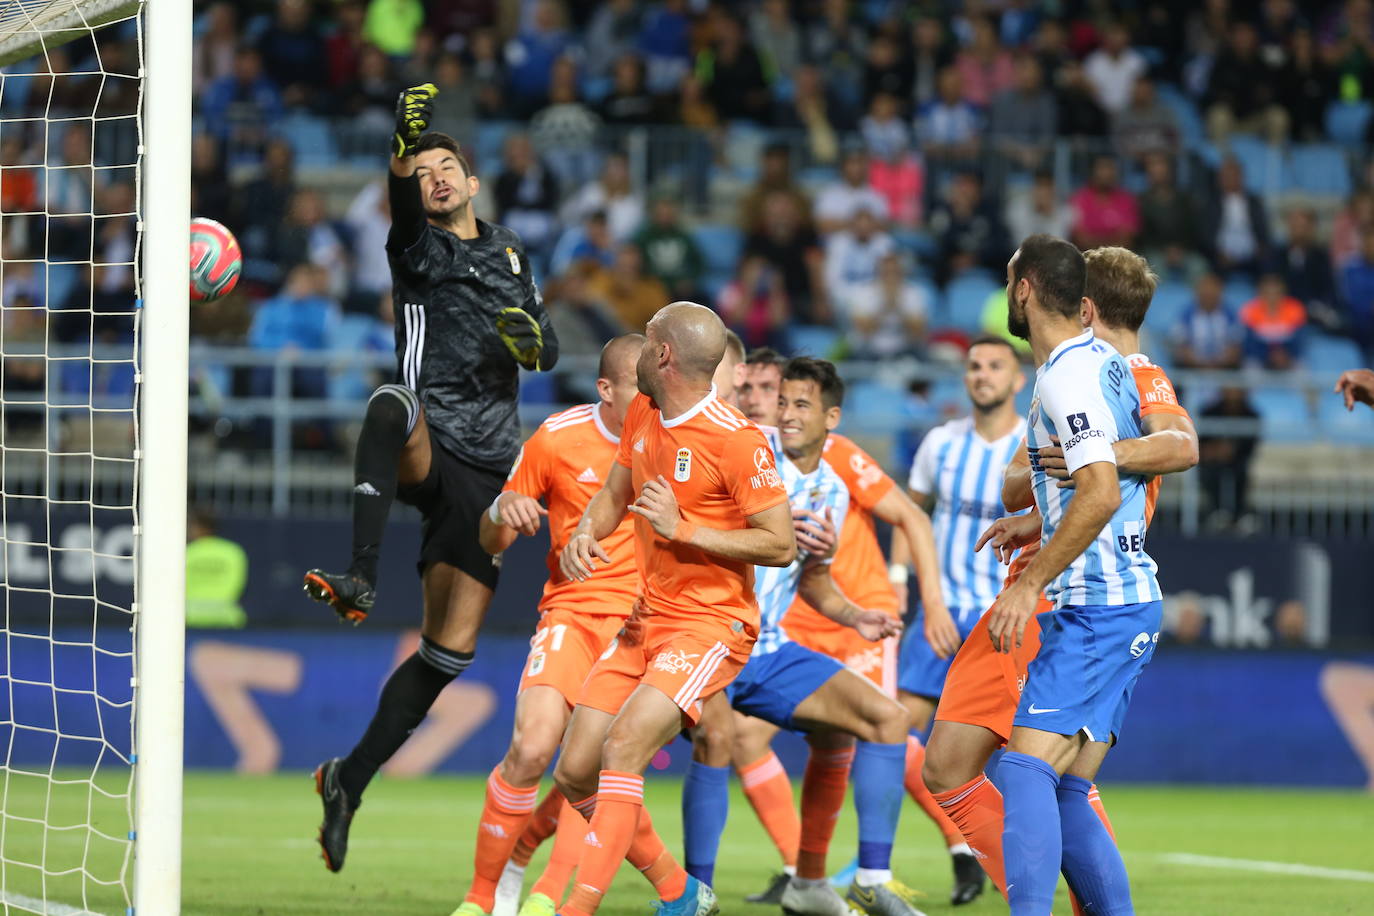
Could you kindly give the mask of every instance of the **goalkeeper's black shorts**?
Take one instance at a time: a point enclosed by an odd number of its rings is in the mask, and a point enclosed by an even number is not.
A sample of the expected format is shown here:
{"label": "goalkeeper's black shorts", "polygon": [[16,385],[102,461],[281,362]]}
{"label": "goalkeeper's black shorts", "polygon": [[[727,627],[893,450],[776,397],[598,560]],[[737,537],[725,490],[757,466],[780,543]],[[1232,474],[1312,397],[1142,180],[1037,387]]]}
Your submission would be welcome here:
{"label": "goalkeeper's black shorts", "polygon": [[493,589],[498,584],[499,560],[486,553],[479,542],[479,519],[503,488],[507,474],[474,466],[458,459],[431,436],[431,469],[425,480],[419,484],[399,486],[397,493],[398,501],[417,507],[422,515],[422,545],[417,568],[421,575],[434,563],[445,563],[453,566]]}

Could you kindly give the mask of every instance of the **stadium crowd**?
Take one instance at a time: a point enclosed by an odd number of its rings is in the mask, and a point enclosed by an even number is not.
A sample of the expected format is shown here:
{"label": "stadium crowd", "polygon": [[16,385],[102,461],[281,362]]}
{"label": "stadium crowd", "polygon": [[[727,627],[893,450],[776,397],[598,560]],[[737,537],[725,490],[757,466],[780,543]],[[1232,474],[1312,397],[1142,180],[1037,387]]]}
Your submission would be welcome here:
{"label": "stadium crowd", "polygon": [[[397,89],[432,80],[439,88],[435,124],[465,143],[484,182],[479,211],[524,237],[568,354],[593,354],[610,335],[636,329],[670,297],[711,302],[750,345],[796,345],[804,328],[830,353],[868,358],[935,355],[985,329],[1005,332],[1002,267],[1016,240],[1036,230],[1065,235],[1083,247],[1123,243],[1145,253],[1164,280],[1150,324],[1152,354],[1176,368],[1299,367],[1314,336],[1374,349],[1374,169],[1364,156],[1374,82],[1374,5],[1369,0],[1111,4],[991,0],[985,2],[591,0],[225,0],[196,6],[194,212],[230,225],[245,250],[244,276],[235,295],[194,313],[195,340],[268,351],[391,351],[382,160]],[[7,120],[2,140],[6,340],[116,341],[131,333],[132,268],[134,245],[133,111],[137,103],[136,46],[128,29],[49,51],[48,66],[10,68],[0,112]],[[361,397],[375,379],[296,370],[295,397]],[[40,390],[43,374],[20,358],[5,361],[6,391]],[[222,379],[234,394],[266,394],[271,379],[260,369]],[[120,395],[130,379],[117,368],[105,379],[68,381]]]}

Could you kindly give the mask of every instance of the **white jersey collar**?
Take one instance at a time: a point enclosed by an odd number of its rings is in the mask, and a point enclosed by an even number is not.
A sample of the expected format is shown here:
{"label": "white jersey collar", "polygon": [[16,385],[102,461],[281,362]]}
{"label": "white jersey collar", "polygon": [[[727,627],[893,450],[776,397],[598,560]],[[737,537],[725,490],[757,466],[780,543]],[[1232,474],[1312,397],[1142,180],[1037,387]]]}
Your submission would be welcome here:
{"label": "white jersey collar", "polygon": [[706,396],[682,414],[670,420],[664,418],[661,409],[659,412],[662,428],[674,428],[687,422],[698,414],[713,400],[718,396],[716,386],[712,384]]}

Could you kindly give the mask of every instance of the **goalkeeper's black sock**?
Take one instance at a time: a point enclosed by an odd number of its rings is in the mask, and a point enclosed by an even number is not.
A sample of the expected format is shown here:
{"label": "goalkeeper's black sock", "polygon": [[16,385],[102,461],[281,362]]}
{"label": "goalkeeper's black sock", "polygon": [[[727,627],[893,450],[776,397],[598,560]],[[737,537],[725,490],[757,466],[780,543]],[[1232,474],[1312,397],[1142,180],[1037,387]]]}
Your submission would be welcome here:
{"label": "goalkeeper's black sock", "polygon": [[357,805],[365,788],[383,764],[390,759],[419,725],[442,690],[472,663],[473,653],[453,652],[423,637],[418,651],[398,666],[384,686],[374,716],[361,740],[343,761],[338,771],[339,781],[351,804]]}
{"label": "goalkeeper's black sock", "polygon": [[389,511],[396,495],[399,457],[419,417],[420,405],[416,393],[402,385],[388,384],[378,387],[369,400],[355,455],[355,486],[353,492],[353,553],[350,571],[360,575],[375,587],[380,546]]}

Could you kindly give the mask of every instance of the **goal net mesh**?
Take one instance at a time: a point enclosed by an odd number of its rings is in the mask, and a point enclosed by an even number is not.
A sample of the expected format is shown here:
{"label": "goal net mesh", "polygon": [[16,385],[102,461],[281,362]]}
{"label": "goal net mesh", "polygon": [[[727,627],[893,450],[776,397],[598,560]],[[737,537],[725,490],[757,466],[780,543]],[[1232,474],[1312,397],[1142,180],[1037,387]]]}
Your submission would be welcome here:
{"label": "goal net mesh", "polygon": [[0,3],[0,368],[0,577],[4,601],[0,687],[0,913],[123,914],[131,908],[135,640],[139,366],[141,197],[142,3],[106,0],[5,0]]}

